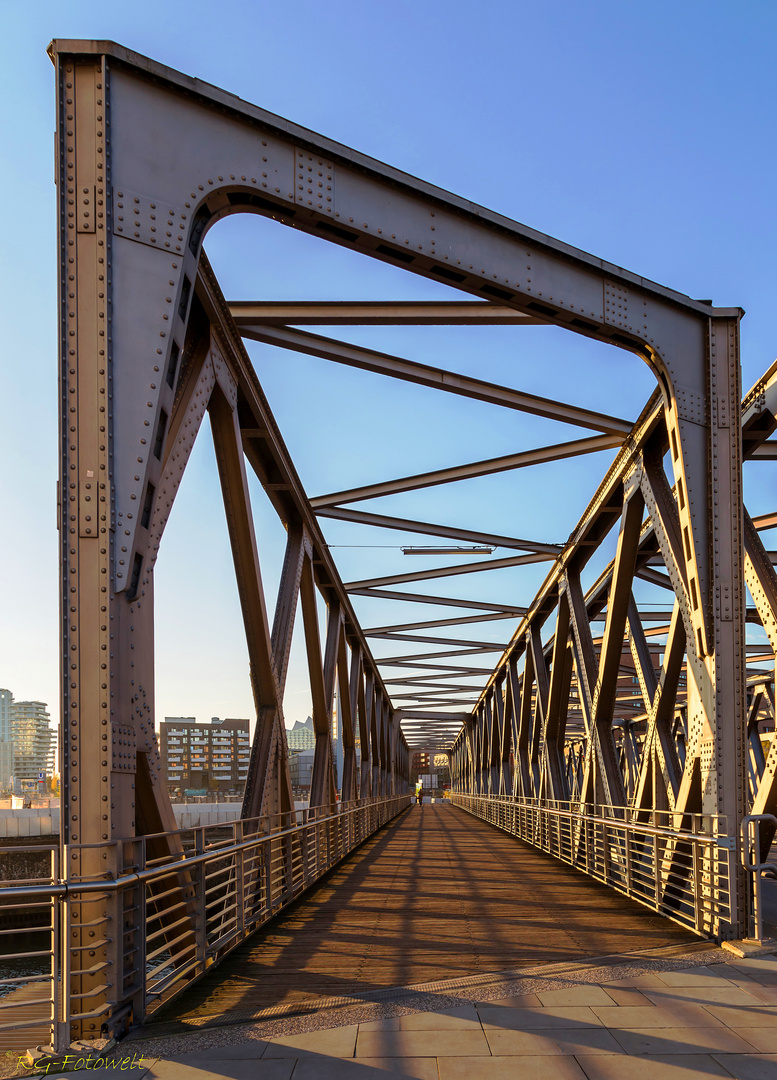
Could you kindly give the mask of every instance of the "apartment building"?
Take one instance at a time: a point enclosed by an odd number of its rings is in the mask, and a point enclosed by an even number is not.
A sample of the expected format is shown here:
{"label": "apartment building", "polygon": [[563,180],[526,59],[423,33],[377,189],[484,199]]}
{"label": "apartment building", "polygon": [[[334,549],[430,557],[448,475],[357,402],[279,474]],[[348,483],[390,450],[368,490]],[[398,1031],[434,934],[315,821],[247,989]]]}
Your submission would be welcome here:
{"label": "apartment building", "polygon": [[160,753],[168,788],[192,789],[214,791],[240,789],[244,787],[247,776],[250,753],[249,721],[245,719],[222,719],[215,717],[208,723],[199,723],[192,717],[166,717],[160,725],[159,739]]}

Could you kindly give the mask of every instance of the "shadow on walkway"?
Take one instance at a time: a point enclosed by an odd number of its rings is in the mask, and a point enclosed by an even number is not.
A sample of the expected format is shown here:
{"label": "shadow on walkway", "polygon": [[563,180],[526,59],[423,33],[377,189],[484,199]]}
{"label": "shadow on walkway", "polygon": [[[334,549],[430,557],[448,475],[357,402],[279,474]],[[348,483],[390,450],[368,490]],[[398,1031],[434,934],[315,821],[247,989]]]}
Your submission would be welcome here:
{"label": "shadow on walkway", "polygon": [[569,867],[450,805],[412,806],[364,844],[357,852],[300,900],[237,949],[155,1018],[160,1021],[248,1012],[330,996],[366,993],[379,989],[515,969],[520,966],[683,944],[699,940],[689,931],[675,925]]}

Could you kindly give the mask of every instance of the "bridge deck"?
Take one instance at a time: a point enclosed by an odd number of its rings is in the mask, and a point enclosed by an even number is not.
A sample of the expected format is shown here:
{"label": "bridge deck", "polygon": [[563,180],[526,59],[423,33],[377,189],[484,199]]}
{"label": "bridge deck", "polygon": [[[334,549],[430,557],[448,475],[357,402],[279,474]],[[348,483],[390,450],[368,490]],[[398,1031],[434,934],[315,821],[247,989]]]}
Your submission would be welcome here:
{"label": "bridge deck", "polygon": [[328,996],[364,993],[384,988],[513,969],[517,966],[680,944],[699,940],[691,933],[453,806],[436,805],[414,806],[385,827],[293,907],[247,941],[156,1017],[160,1021],[248,1012]]}

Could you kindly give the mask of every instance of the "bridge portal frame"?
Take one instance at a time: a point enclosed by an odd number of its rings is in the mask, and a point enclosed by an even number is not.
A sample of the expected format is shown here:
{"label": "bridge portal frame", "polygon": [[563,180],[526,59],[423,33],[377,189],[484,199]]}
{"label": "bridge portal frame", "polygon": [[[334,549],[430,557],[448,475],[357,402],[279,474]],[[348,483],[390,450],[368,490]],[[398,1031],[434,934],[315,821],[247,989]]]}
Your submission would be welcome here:
{"label": "bridge portal frame", "polygon": [[[671,291],[357,153],[110,42],[61,40],[49,47],[57,71],[61,416],[60,482],[63,844],[68,875],[78,879],[120,872],[116,844],[137,834],[172,833],[175,824],[159,770],[153,727],[153,567],[167,515],[205,408],[210,412],[249,645],[258,718],[245,816],[289,808],[290,788],[282,734],[282,686],[298,587],[302,600],[314,700],[317,740],[314,803],[329,807],[333,796],[329,715],[335,679],[374,756],[360,780],[389,795],[404,749],[392,706],[329,557],[303,514],[288,475],[263,477],[287,516],[289,544],[275,628],[267,624],[242,451],[259,472],[278,435],[252,406],[260,397],[241,365],[200,255],[203,237],[214,222],[234,213],[255,212],[528,316],[616,346],[646,361],[656,377],[679,498],[680,562],[693,601],[688,612],[698,662],[694,667],[698,704],[693,750],[718,783],[704,788],[703,810],[725,816],[731,836],[745,813],[744,619],[739,310],[716,308]],[[92,950],[78,905],[70,907],[65,935],[75,963],[88,954],[95,970],[82,969],[80,992],[111,1001],[116,1023],[128,1004],[110,978],[119,976],[120,935]],[[744,877],[739,874],[732,890],[730,933],[741,934],[746,913]],[[329,626],[322,655],[314,616],[316,587],[329,591]],[[602,726],[597,745],[602,777],[613,779],[611,739]],[[125,917],[119,910],[102,914],[120,927]],[[95,1023],[85,1019],[79,1034],[95,1035]],[[637,516],[627,507],[629,537]]]}

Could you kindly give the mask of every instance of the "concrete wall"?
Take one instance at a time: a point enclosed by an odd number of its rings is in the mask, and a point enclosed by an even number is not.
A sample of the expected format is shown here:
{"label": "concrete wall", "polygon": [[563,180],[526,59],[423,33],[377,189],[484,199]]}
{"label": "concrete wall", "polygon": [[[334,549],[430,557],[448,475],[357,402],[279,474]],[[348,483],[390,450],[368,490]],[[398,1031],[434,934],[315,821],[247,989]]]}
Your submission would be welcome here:
{"label": "concrete wall", "polygon": [[[32,838],[47,837],[60,834],[60,809],[58,805],[45,808],[21,809],[0,808],[0,843],[4,839]],[[172,804],[178,826],[183,829],[222,824],[240,818],[241,803],[237,802],[233,803],[204,803]],[[307,808],[308,802],[295,802],[295,809]]]}
{"label": "concrete wall", "polygon": [[60,811],[59,807],[52,806],[47,808],[23,809],[0,809],[0,839],[14,839],[28,837],[32,838],[47,837],[60,834]]}

